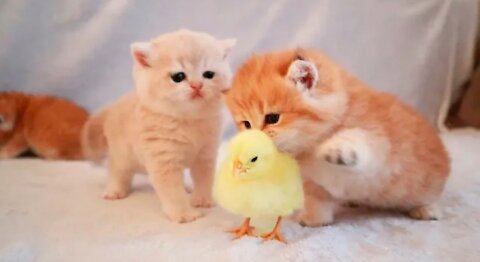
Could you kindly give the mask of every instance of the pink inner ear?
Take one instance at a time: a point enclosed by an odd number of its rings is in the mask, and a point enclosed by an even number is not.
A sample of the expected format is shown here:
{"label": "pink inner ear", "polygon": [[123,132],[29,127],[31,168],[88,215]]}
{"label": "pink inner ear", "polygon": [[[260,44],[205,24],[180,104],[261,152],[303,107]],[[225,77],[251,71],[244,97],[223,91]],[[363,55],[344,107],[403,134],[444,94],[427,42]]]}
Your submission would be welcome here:
{"label": "pink inner ear", "polygon": [[305,85],[308,89],[312,88],[313,83],[314,79],[313,72],[312,72],[310,67],[306,66],[302,66],[301,71],[302,73],[303,71],[303,76],[298,80]]}
{"label": "pink inner ear", "polygon": [[147,58],[144,53],[137,51],[135,51],[134,54],[134,56],[138,63],[140,63],[142,66],[147,67],[152,67],[148,64],[147,59]]}

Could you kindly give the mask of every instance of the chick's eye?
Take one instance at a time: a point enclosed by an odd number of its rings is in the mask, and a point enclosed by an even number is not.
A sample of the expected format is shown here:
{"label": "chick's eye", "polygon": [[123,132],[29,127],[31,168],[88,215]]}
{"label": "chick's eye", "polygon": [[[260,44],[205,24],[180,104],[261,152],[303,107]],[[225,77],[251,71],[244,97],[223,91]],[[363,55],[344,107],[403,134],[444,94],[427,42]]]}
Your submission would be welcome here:
{"label": "chick's eye", "polygon": [[256,156],[252,158],[251,161],[252,162],[256,162],[258,158],[257,156]]}
{"label": "chick's eye", "polygon": [[207,79],[212,79],[215,75],[215,73],[211,71],[206,71],[203,73],[203,77]]}
{"label": "chick's eye", "polygon": [[267,124],[276,124],[279,120],[280,114],[276,113],[269,113],[271,114],[267,114],[265,117],[264,123]]}
{"label": "chick's eye", "polygon": [[170,76],[173,81],[177,83],[182,82],[186,77],[185,73],[181,72],[176,72],[178,73],[175,73]]}
{"label": "chick's eye", "polygon": [[249,121],[243,121],[243,123],[246,129],[251,129],[251,125]]}

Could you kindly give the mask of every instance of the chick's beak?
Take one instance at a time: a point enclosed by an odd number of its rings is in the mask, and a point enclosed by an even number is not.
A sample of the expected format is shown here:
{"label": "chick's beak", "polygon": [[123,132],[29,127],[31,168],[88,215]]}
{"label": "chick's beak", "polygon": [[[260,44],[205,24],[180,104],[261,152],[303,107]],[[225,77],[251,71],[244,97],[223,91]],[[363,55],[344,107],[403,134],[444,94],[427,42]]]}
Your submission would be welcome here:
{"label": "chick's beak", "polygon": [[234,161],[234,173],[237,177],[238,176],[245,172],[246,170],[243,166],[242,162],[237,159],[235,160]]}

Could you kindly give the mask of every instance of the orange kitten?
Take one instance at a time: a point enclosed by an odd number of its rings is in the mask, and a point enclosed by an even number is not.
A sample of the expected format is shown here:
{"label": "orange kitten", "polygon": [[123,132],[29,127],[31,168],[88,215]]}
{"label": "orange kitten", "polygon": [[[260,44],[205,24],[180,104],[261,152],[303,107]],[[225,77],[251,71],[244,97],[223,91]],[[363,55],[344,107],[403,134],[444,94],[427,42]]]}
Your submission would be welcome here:
{"label": "orange kitten", "polygon": [[[109,157],[109,177],[104,195],[105,199],[122,199],[130,193],[132,176],[136,172],[147,172],[154,188],[162,203],[163,210],[170,219],[177,222],[189,222],[199,217],[201,213],[192,207],[208,207],[212,205],[211,191],[217,147],[219,142],[221,129],[221,91],[230,85],[231,73],[226,57],[235,42],[234,40],[217,40],[207,34],[185,30],[163,35],[149,42],[132,44],[132,52],[135,62],[133,71],[136,90],[93,116],[85,126],[83,137],[85,152],[94,160],[106,155]],[[194,184],[194,188],[190,204],[184,187],[182,174],[185,168],[190,168]]]}
{"label": "orange kitten", "polygon": [[305,181],[306,197],[305,210],[297,217],[301,223],[312,226],[328,224],[334,221],[335,206],[343,202],[353,202],[376,207],[400,209],[417,219],[435,219],[439,214],[434,204],[438,200],[449,173],[449,158],[435,130],[414,110],[391,95],[371,89],[350,75],[322,54],[307,50],[293,50],[254,56],[240,68],[226,97],[227,103],[240,129],[249,128],[262,129],[273,138],[279,148],[295,156],[300,163]]}
{"label": "orange kitten", "polygon": [[48,159],[65,159],[70,160],[83,158],[80,142],[81,129],[88,117],[88,113],[83,109],[68,100],[47,96],[28,95],[20,92],[0,92],[0,159],[14,158],[31,149],[38,156]]}

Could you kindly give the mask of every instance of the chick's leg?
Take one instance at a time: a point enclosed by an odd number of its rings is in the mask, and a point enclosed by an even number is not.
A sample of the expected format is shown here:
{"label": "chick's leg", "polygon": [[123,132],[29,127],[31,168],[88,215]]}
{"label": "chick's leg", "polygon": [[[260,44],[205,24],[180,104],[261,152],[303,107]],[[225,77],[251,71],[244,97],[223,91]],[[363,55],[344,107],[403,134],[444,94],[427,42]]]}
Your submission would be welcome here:
{"label": "chick's leg", "polygon": [[245,235],[249,236],[253,236],[253,230],[254,228],[250,226],[250,218],[246,218],[240,227],[228,230],[227,231],[227,232],[235,234],[234,240],[240,238]]}
{"label": "chick's leg", "polygon": [[282,217],[278,217],[277,221],[274,228],[273,228],[272,232],[261,235],[261,237],[265,240],[276,240],[286,243],[286,241],[281,233],[281,223]]}

